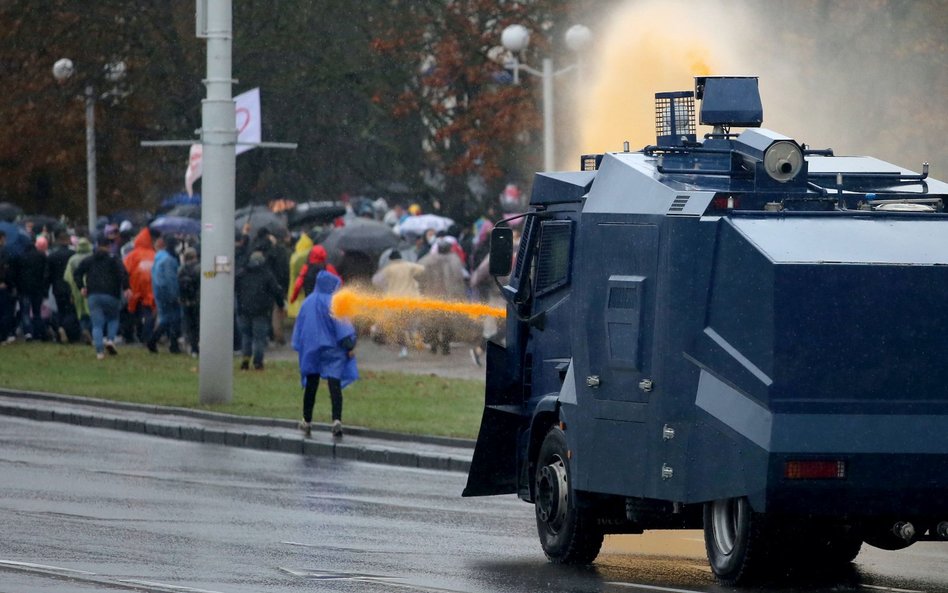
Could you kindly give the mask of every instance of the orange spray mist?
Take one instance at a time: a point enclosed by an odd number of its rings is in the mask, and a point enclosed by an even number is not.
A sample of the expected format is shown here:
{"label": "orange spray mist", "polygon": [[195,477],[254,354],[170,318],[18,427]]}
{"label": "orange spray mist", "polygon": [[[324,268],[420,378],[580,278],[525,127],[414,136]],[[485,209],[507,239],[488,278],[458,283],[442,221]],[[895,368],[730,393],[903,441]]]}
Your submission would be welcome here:
{"label": "orange spray mist", "polygon": [[666,1],[625,2],[597,28],[597,43],[590,56],[586,84],[576,87],[581,96],[573,99],[574,105],[583,105],[577,111],[576,145],[564,153],[560,165],[567,169],[575,169],[580,154],[622,150],[623,142],[628,140],[632,151],[655,142],[654,92],[693,90],[694,76],[725,73],[739,62],[728,47],[708,33],[717,30],[719,17],[704,9],[700,3]]}
{"label": "orange spray mist", "polygon": [[351,318],[357,316],[379,319],[388,319],[393,317],[406,316],[412,317],[427,313],[434,313],[464,316],[477,320],[485,316],[503,318],[507,315],[505,309],[484,304],[446,301],[424,298],[389,296],[379,296],[360,292],[356,289],[344,288],[334,295],[332,302],[332,314],[337,317]]}

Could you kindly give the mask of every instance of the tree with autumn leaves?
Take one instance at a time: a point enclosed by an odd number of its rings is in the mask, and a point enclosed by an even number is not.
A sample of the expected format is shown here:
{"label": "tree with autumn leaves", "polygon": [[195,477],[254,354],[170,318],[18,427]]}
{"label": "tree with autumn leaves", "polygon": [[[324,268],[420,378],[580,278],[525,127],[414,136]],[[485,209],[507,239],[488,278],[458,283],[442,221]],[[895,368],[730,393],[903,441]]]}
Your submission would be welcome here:
{"label": "tree with autumn leaves", "polygon": [[[337,198],[344,193],[421,203],[461,219],[479,214],[508,180],[524,181],[540,161],[535,157],[540,119],[533,81],[511,86],[495,56],[502,28],[516,21],[538,32],[551,30],[569,3],[558,0],[434,2],[330,2],[235,0],[234,93],[259,86],[262,94],[264,140],[299,142],[298,151],[253,150],[238,158],[238,206],[279,197],[300,200]],[[7,99],[0,107],[9,125],[0,128],[0,200],[16,201],[28,211],[82,217],[85,207],[84,114],[80,98],[84,81],[95,82],[98,94],[105,94],[100,68],[113,60],[123,60],[128,67],[121,97],[105,97],[96,104],[99,212],[131,208],[155,209],[163,198],[182,190],[186,148],[141,148],[141,140],[189,139],[199,127],[205,47],[193,34],[193,4],[151,0],[138,3],[104,0],[90,5],[80,0],[12,0],[0,8],[0,49]],[[53,79],[50,66],[61,57],[73,58],[80,76],[62,86]],[[544,34],[536,34],[530,52],[545,51]]]}
{"label": "tree with autumn leaves", "polygon": [[[613,8],[627,7],[633,0],[372,0],[361,2],[336,0],[234,0],[234,94],[261,87],[264,141],[298,142],[298,150],[251,150],[237,159],[237,206],[274,199],[325,200],[347,194],[407,203],[416,201],[463,221],[479,215],[509,181],[526,190],[542,162],[540,79],[527,75],[515,86],[504,68],[500,37],[504,27],[517,22],[532,31],[530,46],[520,59],[536,67],[548,55],[563,65],[562,34],[577,22],[602,32]],[[204,90],[205,46],[194,34],[194,2],[99,0],[8,0],[0,4],[0,79],[5,84],[0,119],[0,201],[15,201],[29,213],[66,214],[82,221],[85,210],[84,80],[94,81],[100,96],[112,89],[102,81],[103,65],[120,59],[128,65],[120,96],[103,96],[96,108],[99,211],[105,214],[127,208],[155,209],[163,198],[182,190],[188,148],[141,148],[141,140],[196,139]],[[847,71],[868,73],[857,93],[876,109],[865,150],[892,144],[898,156],[918,144],[919,130],[941,130],[939,93],[944,88],[945,0],[804,0],[777,8],[747,0],[715,4],[723,15],[757,16],[754,31],[723,27],[707,31],[735,48],[753,31],[767,37],[745,53],[776,52],[789,80],[822,81],[841,96],[856,86],[838,81],[825,56],[845,61]],[[565,80],[555,89],[558,146],[563,154],[573,122],[597,106],[570,109]],[[874,63],[860,66],[869,50],[884,44],[897,66],[875,75]],[[75,60],[78,76],[62,86],[52,78],[51,65],[62,56]],[[892,113],[909,113],[916,126],[905,131],[890,124]],[[943,161],[934,132],[935,145],[922,152],[936,166]],[[655,22],[654,26],[674,29],[674,23]],[[819,93],[805,100],[819,103]],[[773,74],[767,84],[780,85]]]}
{"label": "tree with autumn leaves", "polygon": [[[519,23],[539,31],[554,18],[553,2],[503,2],[477,0],[465,2],[425,3],[402,1],[402,18],[419,26],[407,30],[396,23],[375,41],[375,49],[395,62],[414,64],[415,74],[403,90],[391,99],[393,116],[400,118],[418,117],[425,125],[424,149],[426,176],[436,196],[443,198],[445,211],[457,219],[471,216],[484,209],[484,196],[473,195],[472,186],[494,187],[510,179],[523,180],[531,167],[522,160],[527,149],[536,146],[540,122],[536,101],[528,85],[512,85],[497,60],[501,33],[508,24]],[[541,37],[533,48],[542,51],[544,44]],[[527,159],[528,163],[538,163],[537,159]]]}
{"label": "tree with autumn leaves", "polygon": [[[189,27],[167,3],[155,2],[132,6],[115,0],[87,3],[58,0],[13,0],[0,6],[0,78],[4,83],[4,100],[0,108],[4,125],[0,126],[0,199],[16,202],[28,212],[71,215],[84,220],[86,187],[84,87],[91,84],[97,96],[96,127],[100,211],[136,207],[151,190],[180,176],[181,161],[172,165],[143,157],[138,141],[167,128],[192,130],[200,107],[200,80],[192,77],[191,84],[175,84],[182,71],[194,72],[200,61],[198,40],[193,38],[193,20]],[[75,62],[75,77],[59,84],[50,72],[54,62],[66,56]],[[106,65],[122,60],[127,66],[127,77],[117,86],[104,76]]]}

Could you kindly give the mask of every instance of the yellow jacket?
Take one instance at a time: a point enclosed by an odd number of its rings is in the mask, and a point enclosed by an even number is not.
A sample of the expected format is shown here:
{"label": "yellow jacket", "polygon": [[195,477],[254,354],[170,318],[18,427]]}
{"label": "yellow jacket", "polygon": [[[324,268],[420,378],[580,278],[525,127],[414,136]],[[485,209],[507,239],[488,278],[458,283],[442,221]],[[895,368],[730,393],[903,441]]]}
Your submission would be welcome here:
{"label": "yellow jacket", "polygon": [[290,261],[290,275],[287,295],[286,298],[287,316],[295,319],[298,315],[303,299],[299,298],[293,303],[290,302],[290,297],[301,269],[306,262],[310,251],[314,244],[312,240],[306,233],[302,233],[294,248],[294,252],[291,256]]}

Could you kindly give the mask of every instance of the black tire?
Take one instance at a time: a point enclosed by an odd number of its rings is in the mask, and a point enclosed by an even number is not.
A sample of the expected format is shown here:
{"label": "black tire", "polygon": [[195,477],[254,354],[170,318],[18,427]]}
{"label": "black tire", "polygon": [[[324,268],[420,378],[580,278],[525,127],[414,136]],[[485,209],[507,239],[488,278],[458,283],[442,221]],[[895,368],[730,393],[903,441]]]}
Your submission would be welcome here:
{"label": "black tire", "polygon": [[763,514],[754,513],[746,497],[740,497],[709,502],[704,504],[704,536],[708,560],[714,574],[721,583],[728,586],[742,585],[756,581],[765,575],[772,564],[771,559],[773,547],[778,543],[768,536],[769,530]]}
{"label": "black tire", "polygon": [[538,534],[544,553],[551,562],[559,564],[589,564],[597,557],[603,541],[603,534],[591,513],[577,507],[571,484],[571,472],[565,434],[557,427],[553,427],[547,434],[540,448],[536,463],[535,484],[535,505]]}

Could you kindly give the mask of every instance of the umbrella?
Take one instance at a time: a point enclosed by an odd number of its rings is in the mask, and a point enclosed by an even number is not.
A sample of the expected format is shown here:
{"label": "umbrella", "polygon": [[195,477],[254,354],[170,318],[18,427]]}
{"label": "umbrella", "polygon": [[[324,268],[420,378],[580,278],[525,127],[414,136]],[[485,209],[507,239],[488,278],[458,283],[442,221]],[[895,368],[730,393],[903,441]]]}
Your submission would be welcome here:
{"label": "umbrella", "polygon": [[201,194],[195,194],[190,196],[183,192],[179,192],[163,200],[159,208],[159,212],[165,210],[169,209],[175,206],[185,204],[201,204]]}
{"label": "umbrella", "polygon": [[118,225],[127,220],[132,223],[133,227],[140,228],[148,225],[148,222],[154,218],[153,214],[147,210],[135,209],[127,209],[118,211],[109,216],[109,222]]}
{"label": "umbrella", "polygon": [[163,234],[187,235],[200,236],[201,230],[201,225],[199,221],[191,218],[176,216],[160,216],[150,223],[149,227]]}
{"label": "umbrella", "polygon": [[346,211],[344,206],[336,202],[330,201],[313,201],[298,204],[287,212],[289,226],[296,228],[303,226],[309,226],[321,224],[327,224],[336,218],[344,215]]}
{"label": "umbrella", "polygon": [[12,222],[19,216],[23,214],[22,208],[10,202],[0,202],[0,221]]}
{"label": "umbrella", "polygon": [[269,208],[265,206],[261,205],[252,204],[235,210],[235,217],[239,217],[257,213],[271,212]]}
{"label": "umbrella", "polygon": [[31,242],[30,237],[24,229],[11,222],[0,221],[0,228],[4,233],[6,237],[6,241],[5,248],[8,254],[12,257],[16,257],[20,256]]}
{"label": "umbrella", "polygon": [[366,197],[355,197],[350,199],[349,204],[355,214],[360,217],[374,218],[376,213],[373,200]]}
{"label": "umbrella", "polygon": [[44,228],[48,231],[55,231],[63,228],[64,225],[55,217],[44,215],[32,215],[22,218],[19,224],[24,227],[28,224],[32,224],[33,232],[37,234]]}
{"label": "umbrella", "polygon": [[445,217],[432,214],[423,214],[415,216],[409,216],[396,227],[400,234],[410,233],[416,235],[423,235],[427,230],[444,231],[448,230],[454,223],[452,219]]}
{"label": "umbrella", "polygon": [[333,229],[322,244],[331,255],[339,251],[352,252],[359,252],[376,255],[398,244],[399,240],[389,227],[383,223],[367,219],[354,219],[342,227]]}
{"label": "umbrella", "polygon": [[282,215],[276,214],[263,207],[252,208],[248,211],[244,208],[244,213],[238,214],[235,218],[235,228],[239,230],[249,223],[251,236],[255,235],[261,228],[265,228],[272,234],[278,237],[283,237],[289,234],[285,220]]}
{"label": "umbrella", "polygon": [[165,213],[165,216],[173,216],[189,218],[200,220],[201,218],[201,204],[181,204],[183,205],[178,205],[172,208]]}

